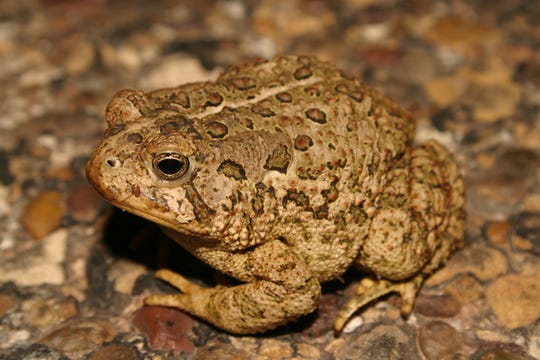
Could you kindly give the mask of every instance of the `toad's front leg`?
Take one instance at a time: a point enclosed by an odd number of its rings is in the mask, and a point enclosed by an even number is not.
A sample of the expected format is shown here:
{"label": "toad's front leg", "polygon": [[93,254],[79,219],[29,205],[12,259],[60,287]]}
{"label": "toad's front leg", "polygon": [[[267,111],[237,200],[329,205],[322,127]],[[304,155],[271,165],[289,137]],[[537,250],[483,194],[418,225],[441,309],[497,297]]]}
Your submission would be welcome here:
{"label": "toad's front leg", "polygon": [[204,288],[194,284],[177,274],[167,270],[161,270],[156,273],[157,277],[180,289],[183,293],[168,295],[153,295],[144,300],[147,305],[154,305],[175,307],[195,315],[228,332],[238,334],[249,334],[266,331],[289,322],[315,310],[321,293],[319,282],[305,265],[304,261],[293,253],[285,244],[276,240],[261,245],[251,251],[237,254],[211,251],[205,256],[214,259],[219,258],[220,268],[229,269],[228,273],[246,282],[238,286],[226,287]]}

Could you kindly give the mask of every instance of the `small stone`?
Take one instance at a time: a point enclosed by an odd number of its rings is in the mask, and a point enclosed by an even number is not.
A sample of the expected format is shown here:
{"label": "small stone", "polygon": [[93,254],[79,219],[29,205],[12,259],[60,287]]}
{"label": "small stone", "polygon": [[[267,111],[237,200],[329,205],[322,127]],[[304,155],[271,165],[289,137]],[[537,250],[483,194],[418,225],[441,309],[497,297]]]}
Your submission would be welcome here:
{"label": "small stone", "polygon": [[426,285],[431,286],[441,283],[453,278],[458,274],[472,273],[481,281],[491,280],[496,278],[502,274],[506,273],[508,269],[508,261],[506,257],[500,250],[481,244],[474,244],[459,251],[453,256],[450,259],[446,265],[426,280]]}
{"label": "small stone", "polygon": [[10,156],[9,152],[5,151],[4,149],[0,150],[0,185],[9,185],[13,182],[14,178],[14,177],[10,170]]}
{"label": "small stone", "polygon": [[131,294],[133,292],[133,288],[138,278],[146,272],[146,268],[140,264],[132,262],[125,260],[118,260],[111,266],[107,274],[107,278],[114,282],[114,286],[115,290],[121,293],[127,294]]}
{"label": "small stone", "polygon": [[488,241],[494,244],[499,245],[503,245],[508,242],[509,236],[511,229],[511,224],[507,221],[493,221],[488,223],[484,230],[484,234]]}
{"label": "small stone", "polygon": [[351,341],[341,343],[340,346],[333,346],[327,349],[332,350],[331,355],[337,359],[352,359],[365,360],[382,359],[397,360],[420,359],[419,355],[416,351],[416,346],[414,345],[413,332],[410,328],[405,330],[393,325],[380,325],[367,332],[361,334]]}
{"label": "small stone", "polygon": [[283,359],[291,357],[293,353],[293,350],[290,344],[283,341],[278,340],[274,339],[264,339],[261,344],[259,350],[259,355],[271,359]]}
{"label": "small stone", "polygon": [[316,347],[309,344],[299,343],[297,344],[296,345],[296,350],[298,354],[300,359],[319,359],[321,358],[321,354],[320,350]]}
{"label": "small stone", "polygon": [[521,98],[521,88],[514,84],[510,84],[506,86],[480,85],[474,85],[468,88],[464,95],[464,103],[472,106],[475,119],[482,122],[496,122],[503,118],[511,116],[514,114]]}
{"label": "small stone", "polygon": [[534,86],[540,89],[540,61],[537,60],[536,57],[533,57],[532,61],[526,62],[521,64],[517,67],[515,77],[517,81]]}
{"label": "small stone", "polygon": [[68,212],[75,221],[89,223],[95,220],[103,204],[103,200],[95,190],[90,186],[85,184],[75,187],[68,196],[66,203]]}
{"label": "small stone", "polygon": [[7,295],[1,294],[0,295],[0,318],[7,314],[8,311],[13,307],[14,303],[14,302],[13,298]]}
{"label": "small stone", "polygon": [[523,206],[525,211],[538,212],[540,212],[540,194],[527,194],[523,202]]}
{"label": "small stone", "polygon": [[528,355],[524,349],[517,345],[509,343],[497,343],[493,343],[487,344],[470,356],[470,360],[536,360],[536,358]]}
{"label": "small stone", "polygon": [[244,350],[235,346],[231,346],[231,343],[227,342],[226,343],[218,339],[214,339],[207,342],[202,348],[198,349],[194,357],[194,360],[205,360],[209,359],[230,360],[248,360],[256,358],[255,354]]}
{"label": "small stone", "polygon": [[441,295],[421,295],[415,300],[414,311],[426,316],[439,317],[447,318],[452,317],[458,314],[460,310],[460,303],[449,294],[445,294]]}
{"label": "small stone", "polygon": [[23,213],[21,221],[27,232],[35,239],[40,239],[51,232],[59,226],[61,220],[64,215],[64,205],[63,205],[60,192],[55,191],[48,191],[40,194],[32,199],[27,205]]}
{"label": "small stone", "polygon": [[139,356],[134,348],[128,345],[122,344],[111,344],[100,349],[94,352],[89,358],[89,360],[138,360]]}
{"label": "small stone", "polygon": [[428,360],[448,360],[455,359],[456,354],[461,354],[464,350],[464,343],[462,338],[458,331],[447,323],[440,321],[433,321],[421,328],[419,333],[418,340],[419,345],[422,352]]}
{"label": "small stone", "polygon": [[463,78],[463,77],[453,75],[449,76],[446,76],[433,79],[426,84],[426,90],[432,101],[439,106],[442,107],[448,106],[461,96],[465,92],[467,83]]}
{"label": "small stone", "polygon": [[515,233],[511,240],[512,247],[519,250],[532,251],[535,255],[540,255],[540,212],[521,212],[512,218],[512,221]]}
{"label": "small stone", "polygon": [[498,219],[514,213],[521,204],[521,200],[527,192],[529,179],[523,174],[519,174],[502,169],[497,171],[497,169],[480,174],[476,177],[468,181],[468,201],[470,211],[480,214],[489,219]]}
{"label": "small stone", "polygon": [[213,79],[220,72],[218,68],[211,71],[206,70],[198,59],[181,55],[170,55],[162,58],[155,62],[150,71],[144,73],[139,81],[139,85],[143,88],[153,89],[177,86],[181,84],[192,82],[209,80]]}
{"label": "small stone", "polygon": [[91,42],[85,40],[81,40],[77,39],[73,44],[67,57],[65,61],[65,68],[67,72],[71,75],[75,76],[83,73],[87,71],[91,68],[94,63],[96,56],[96,50],[94,46]]}
{"label": "small stone", "polygon": [[77,301],[72,296],[67,298],[61,299],[53,298],[45,300],[38,298],[30,298],[22,303],[21,308],[25,322],[41,329],[46,329],[57,324],[59,324],[71,318],[74,318],[78,313]]}
{"label": "small stone", "polygon": [[19,348],[7,355],[6,360],[10,359],[35,360],[68,360],[70,359],[59,352],[46,346],[42,344],[33,344],[26,348]]}
{"label": "small stone", "polygon": [[61,166],[57,167],[52,167],[48,169],[47,170],[44,175],[46,179],[53,179],[62,181],[67,182],[72,181],[75,177],[75,175],[72,170],[69,166]]}
{"label": "small stone", "polygon": [[79,320],[66,325],[54,331],[40,340],[40,343],[44,344],[65,354],[71,357],[79,357],[96,349],[104,343],[113,339],[116,334],[115,329],[108,323],[103,321],[85,320]]}
{"label": "small stone", "polygon": [[473,276],[466,274],[458,277],[445,287],[445,292],[446,292],[452,295],[452,297],[462,305],[468,304],[472,304],[483,296],[484,290],[482,286]]}
{"label": "small stone", "polygon": [[500,278],[495,281],[488,287],[487,292],[488,302],[499,321],[508,328],[513,329],[529,325],[535,322],[540,316],[540,306],[538,306],[538,299],[540,299],[540,274],[536,273],[535,276],[510,275]]}
{"label": "small stone", "polygon": [[190,316],[179,310],[175,309],[157,306],[145,306],[138,311],[133,320],[133,324],[148,337],[150,347],[154,349],[167,350],[176,350],[191,353],[195,350],[194,345],[188,336],[191,332],[195,322]]}
{"label": "small stone", "polygon": [[50,284],[58,285],[63,283],[65,279],[63,264],[66,255],[67,233],[67,229],[60,229],[45,237],[36,245],[37,251],[31,251],[34,249],[8,260],[0,261],[0,282],[12,281],[18,285],[23,286]]}
{"label": "small stone", "polygon": [[477,21],[468,21],[463,18],[456,16],[447,16],[439,19],[428,29],[424,35],[428,39],[441,45],[448,46],[456,50],[464,51],[468,48],[480,45],[485,46],[497,42],[500,38],[500,31],[491,25]]}
{"label": "small stone", "polygon": [[469,105],[473,110],[475,120],[491,123],[509,116],[513,116],[521,99],[522,89],[512,78],[513,74],[512,69],[499,58],[495,57],[488,57],[475,68],[465,67],[461,70],[460,75],[466,78],[470,83],[466,91],[460,99],[462,103]]}

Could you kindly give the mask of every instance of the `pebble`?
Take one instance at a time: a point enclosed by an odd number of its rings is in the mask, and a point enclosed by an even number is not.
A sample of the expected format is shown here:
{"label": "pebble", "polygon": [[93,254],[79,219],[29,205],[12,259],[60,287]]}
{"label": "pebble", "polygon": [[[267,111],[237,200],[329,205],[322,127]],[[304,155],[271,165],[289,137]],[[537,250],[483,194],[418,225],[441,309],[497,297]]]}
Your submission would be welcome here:
{"label": "pebble", "polygon": [[265,339],[261,344],[259,350],[259,356],[263,356],[272,359],[281,359],[291,357],[294,351],[290,343],[289,343],[275,339]]}
{"label": "pebble", "polygon": [[511,226],[510,222],[504,220],[499,221],[492,221],[487,223],[484,229],[484,235],[489,242],[496,245],[502,245],[507,244],[510,237]]}
{"label": "pebble", "polygon": [[488,58],[478,67],[463,66],[451,74],[436,78],[426,83],[426,90],[431,99],[439,106],[448,106],[455,102],[470,108],[474,119],[482,123],[492,123],[513,115],[521,99],[521,87],[512,80],[512,69],[497,58]]}
{"label": "pebble", "polygon": [[61,323],[78,315],[78,305],[76,300],[72,297],[60,299],[57,298],[43,299],[35,297],[22,302],[21,307],[22,314],[25,321],[33,326],[43,329],[47,329],[57,324]]}
{"label": "pebble", "polygon": [[69,194],[66,201],[68,212],[75,221],[85,223],[89,223],[95,220],[104,203],[103,199],[99,195],[91,186],[87,184],[76,186]]}
{"label": "pebble", "polygon": [[500,40],[500,32],[494,27],[488,24],[477,21],[469,21],[462,17],[451,15],[440,17],[437,21],[435,21],[427,30],[423,35],[428,39],[440,45],[449,47],[456,51],[461,52],[471,51],[473,47],[486,46],[496,43]]}
{"label": "pebble", "polygon": [[316,347],[312,345],[303,343],[300,343],[296,344],[296,351],[300,359],[320,359],[321,357],[321,351]]}
{"label": "pebble", "polygon": [[460,310],[460,303],[449,294],[443,294],[441,295],[420,295],[415,301],[414,307],[414,311],[418,313],[426,316],[448,318],[452,317],[458,314]]}
{"label": "pebble", "polygon": [[94,320],[78,320],[63,326],[44,337],[39,342],[59,351],[70,357],[79,357],[88,353],[98,348],[104,343],[113,339],[116,334],[116,331],[111,324],[104,321]]}
{"label": "pebble", "polygon": [[23,256],[15,257],[5,261],[0,262],[0,282],[12,281],[21,286],[44,285],[42,284],[58,285],[63,283],[65,279],[64,269],[62,265],[66,255],[67,233],[67,229],[60,229],[45,237]]}
{"label": "pebble", "polygon": [[540,194],[536,194],[535,193],[531,194],[527,194],[526,198],[524,200],[524,210],[529,211],[531,211],[540,212]]}
{"label": "pebble", "polygon": [[96,57],[96,50],[93,44],[87,40],[81,39],[73,39],[71,47],[70,45],[69,53],[66,58],[64,66],[69,75],[76,76],[81,74],[87,71],[91,68],[95,61]]}
{"label": "pebble", "polygon": [[464,342],[459,332],[455,328],[443,321],[434,321],[427,324],[420,329],[418,340],[419,347],[427,360],[448,360],[455,359],[455,356],[463,352],[464,350]]}
{"label": "pebble", "polygon": [[154,89],[167,87],[171,87],[190,82],[203,81],[207,81],[215,79],[219,73],[219,68],[213,71],[209,71],[203,68],[197,59],[190,57],[174,55],[176,56],[169,56],[159,60],[139,81],[139,86],[143,88]]}
{"label": "pebble", "polygon": [[150,348],[164,350],[176,350],[188,353],[192,353],[195,348],[188,335],[192,334],[192,329],[196,322],[190,316],[179,310],[165,307],[155,306],[145,306],[138,311],[133,320],[133,324],[148,337]]}
{"label": "pebble", "polygon": [[7,314],[12,308],[14,304],[14,301],[12,297],[8,295],[2,294],[0,294],[0,318],[1,318]]}
{"label": "pebble", "polygon": [[469,179],[467,186],[468,190],[468,201],[470,211],[477,213],[490,220],[502,220],[516,211],[520,205],[522,199],[526,193],[528,188],[528,179],[522,174],[518,174],[501,170],[493,170],[481,174],[477,174],[474,178]]}
{"label": "pebble", "polygon": [[125,260],[119,260],[114,263],[110,268],[107,273],[107,278],[114,282],[114,289],[118,292],[126,294],[132,294],[135,283],[139,277],[147,272],[146,268],[140,264],[133,262]]}
{"label": "pebble", "polygon": [[33,344],[25,348],[19,348],[7,355],[7,357],[1,359],[12,360],[51,360],[71,360],[65,356],[61,353],[42,344]]}
{"label": "pebble", "polygon": [[483,287],[474,276],[467,274],[458,276],[448,284],[445,288],[445,292],[451,294],[454,299],[463,305],[472,304],[478,300],[482,297],[484,293],[484,289]]}
{"label": "pebble", "polygon": [[508,260],[502,251],[488,246],[484,244],[474,244],[459,251],[452,256],[445,266],[429,277],[426,281],[426,285],[430,286],[439,284],[455,277],[456,275],[470,273],[477,277],[480,281],[485,281],[494,279],[508,271]]}
{"label": "pebble", "polygon": [[540,308],[539,304],[540,294],[540,272],[536,272],[535,276],[523,276],[515,274],[502,277],[494,281],[487,289],[487,296],[488,302],[500,323],[509,328],[513,329],[529,325],[535,322],[540,316]]}
{"label": "pebble", "polygon": [[413,333],[412,329],[401,329],[400,327],[392,325],[379,325],[374,328],[338,344],[340,345],[331,347],[333,358],[340,359],[375,360],[414,360],[419,359],[419,355],[414,344]]}
{"label": "pebble", "polygon": [[511,239],[512,248],[519,250],[531,251],[534,255],[540,255],[540,212],[520,212],[512,218],[512,221],[514,230],[514,234]]}
{"label": "pebble", "polygon": [[464,93],[467,87],[467,83],[463,77],[452,75],[433,78],[425,84],[427,93],[432,101],[436,104],[441,107],[449,106]]}
{"label": "pebble", "polygon": [[218,359],[221,360],[248,360],[256,358],[255,354],[247,351],[241,348],[235,346],[231,346],[230,342],[225,342],[219,339],[212,339],[203,346],[198,349],[193,359],[196,360]]}
{"label": "pebble", "polygon": [[135,349],[131,346],[124,344],[112,344],[104,347],[92,353],[88,360],[138,360],[139,358]]}
{"label": "pebble", "polygon": [[27,232],[35,239],[40,239],[53,231],[59,226],[65,210],[61,194],[56,191],[47,191],[41,193],[32,199],[30,201],[24,210],[21,221]]}
{"label": "pebble", "polygon": [[490,344],[483,348],[476,351],[470,358],[472,360],[535,360],[535,358],[529,355],[520,347],[510,344]]}
{"label": "pebble", "polygon": [[515,75],[516,80],[518,81],[537,88],[540,88],[540,61],[534,57],[531,61],[524,62],[518,66]]}

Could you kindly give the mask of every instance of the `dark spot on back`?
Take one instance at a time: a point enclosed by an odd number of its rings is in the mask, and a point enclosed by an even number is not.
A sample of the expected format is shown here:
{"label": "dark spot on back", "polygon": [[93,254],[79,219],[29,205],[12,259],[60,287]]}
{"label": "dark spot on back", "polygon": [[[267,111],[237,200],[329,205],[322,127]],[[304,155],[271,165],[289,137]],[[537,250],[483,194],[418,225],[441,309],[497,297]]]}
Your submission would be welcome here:
{"label": "dark spot on back", "polygon": [[246,90],[250,89],[255,88],[257,84],[255,80],[249,77],[245,76],[243,77],[238,77],[231,80],[230,81],[230,82],[236,89],[241,90]]}
{"label": "dark spot on back", "polygon": [[115,124],[115,125],[108,127],[105,132],[104,136],[105,138],[113,136],[121,132],[125,129],[126,125],[127,124]]}
{"label": "dark spot on back", "polygon": [[263,117],[271,117],[276,115],[276,113],[270,109],[266,107],[257,104],[253,106],[252,105],[251,111]]}
{"label": "dark spot on back", "polygon": [[217,106],[218,106],[222,103],[223,99],[222,95],[221,95],[218,93],[210,93],[207,97],[207,101],[205,102],[204,107]]}
{"label": "dark spot on back", "polygon": [[245,171],[242,165],[235,162],[233,160],[227,159],[222,162],[218,167],[217,172],[224,175],[237,181],[246,179]]}
{"label": "dark spot on back", "polygon": [[314,87],[308,87],[304,89],[304,92],[309,95],[313,97],[319,97],[320,95],[320,90]]}
{"label": "dark spot on back", "polygon": [[317,123],[322,124],[326,123],[326,115],[324,112],[317,108],[309,108],[305,113],[308,118],[309,119]]}
{"label": "dark spot on back", "polygon": [[173,98],[171,98],[171,102],[173,102],[178,104],[184,108],[189,108],[190,106],[190,100],[188,95],[184,92],[177,92]]}
{"label": "dark spot on back", "polygon": [[312,76],[312,72],[309,66],[303,66],[299,68],[294,72],[294,78],[298,80],[300,80],[308,78],[311,76]]}
{"label": "dark spot on back", "polygon": [[268,156],[264,165],[264,168],[268,170],[275,170],[285,174],[287,173],[287,169],[292,158],[288,151],[287,146],[281,145],[274,149],[272,153]]}
{"label": "dark spot on back", "polygon": [[228,132],[228,127],[224,124],[220,122],[214,121],[212,121],[205,124],[205,128],[208,134],[213,138],[222,138],[226,136]]}
{"label": "dark spot on back", "polygon": [[180,130],[181,126],[178,122],[174,121],[170,121],[166,123],[161,125],[159,129],[160,129],[160,133],[164,135],[169,135]]}
{"label": "dark spot on back", "polygon": [[294,148],[300,151],[305,151],[309,149],[309,147],[313,146],[313,141],[310,136],[304,135],[299,135],[295,138],[294,143]]}
{"label": "dark spot on back", "polygon": [[139,144],[142,142],[143,138],[141,134],[139,133],[129,133],[127,137],[128,142],[135,144]]}
{"label": "dark spot on back", "polygon": [[285,103],[290,103],[292,100],[292,96],[290,93],[286,92],[281,92],[275,95],[275,96],[280,102]]}

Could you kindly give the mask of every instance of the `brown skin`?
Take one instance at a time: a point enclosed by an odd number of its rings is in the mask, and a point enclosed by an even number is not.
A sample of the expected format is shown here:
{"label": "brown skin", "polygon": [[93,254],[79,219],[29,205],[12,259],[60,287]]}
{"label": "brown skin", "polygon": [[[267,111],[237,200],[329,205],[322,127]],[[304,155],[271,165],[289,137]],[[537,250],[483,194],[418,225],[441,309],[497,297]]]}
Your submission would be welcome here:
{"label": "brown skin", "polygon": [[92,155],[87,167],[88,179],[101,194],[114,205],[162,225],[166,233],[193,254],[214,268],[243,282],[239,286],[202,288],[167,270],[158,271],[157,276],[180,289],[181,294],[149,296],[145,304],[176,307],[193,314],[230,333],[249,334],[272,329],[313,311],[320,297],[320,283],[339,277],[351,266],[359,266],[374,275],[361,281],[357,295],[342,310],[336,319],[335,330],[340,331],[348,318],[364,304],[389,292],[399,292],[403,298],[402,313],[409,313],[423,278],[439,267],[462,242],[464,217],[463,182],[452,156],[436,141],[413,146],[414,120],[391,101],[328,64],[309,57],[282,56],[269,61],[228,69],[216,82],[196,83],[150,92],[123,90],[112,99],[107,110],[108,128],[102,141]]}

